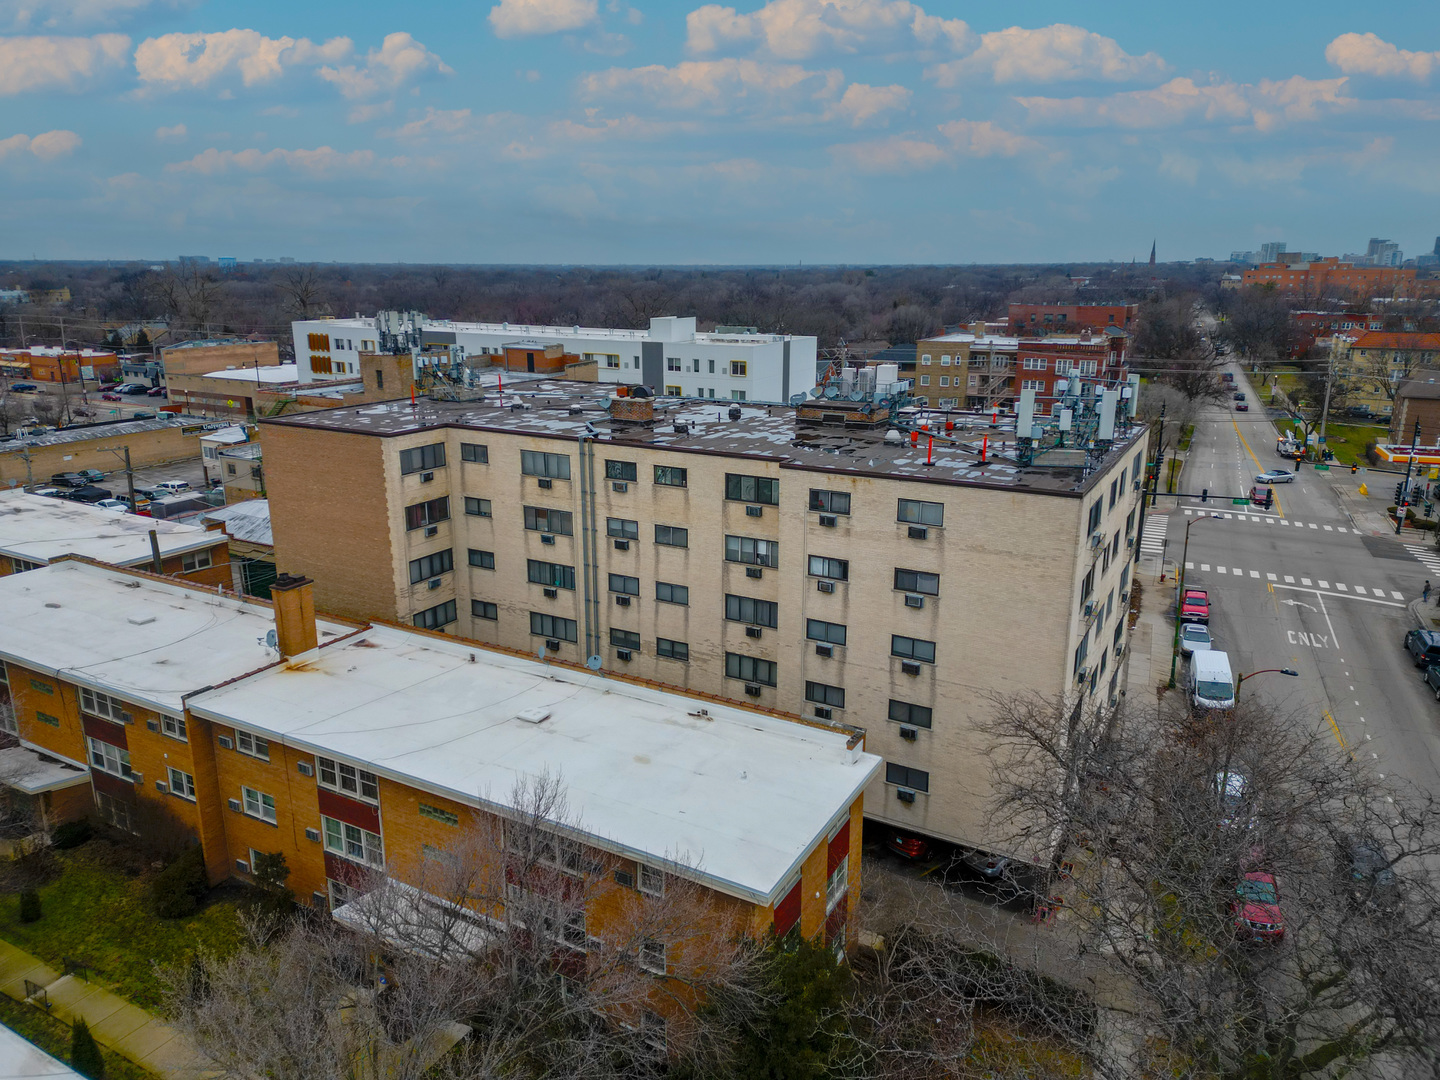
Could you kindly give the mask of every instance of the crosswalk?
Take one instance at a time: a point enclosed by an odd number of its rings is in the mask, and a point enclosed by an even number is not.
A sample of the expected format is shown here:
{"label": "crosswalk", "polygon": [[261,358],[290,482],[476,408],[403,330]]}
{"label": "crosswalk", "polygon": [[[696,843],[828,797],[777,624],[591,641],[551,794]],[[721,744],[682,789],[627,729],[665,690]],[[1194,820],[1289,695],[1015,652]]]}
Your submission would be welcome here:
{"label": "crosswalk", "polygon": [[1431,572],[1440,575],[1440,553],[1431,547],[1407,544],[1403,546]]}
{"label": "crosswalk", "polygon": [[1141,552],[1145,555],[1162,556],[1164,551],[1168,518],[1151,514],[1146,520],[1140,543]]}
{"label": "crosswalk", "polygon": [[1297,529],[1306,529],[1344,534],[1363,535],[1361,530],[1343,526],[1315,523],[1300,522],[1268,515],[1239,512],[1235,513],[1214,511],[1209,511],[1187,508],[1183,510],[1185,516],[1218,516],[1227,520],[1231,519],[1259,524],[1276,525]]}
{"label": "crosswalk", "polygon": [[1384,599],[1388,596],[1398,601],[1403,601],[1407,598],[1401,591],[1375,586],[1373,582],[1368,586],[1338,582],[1333,584],[1329,580],[1301,576],[1281,574],[1231,567],[1186,561],[1186,571],[1198,570],[1199,572],[1260,580],[1276,584],[1296,585],[1358,596]]}

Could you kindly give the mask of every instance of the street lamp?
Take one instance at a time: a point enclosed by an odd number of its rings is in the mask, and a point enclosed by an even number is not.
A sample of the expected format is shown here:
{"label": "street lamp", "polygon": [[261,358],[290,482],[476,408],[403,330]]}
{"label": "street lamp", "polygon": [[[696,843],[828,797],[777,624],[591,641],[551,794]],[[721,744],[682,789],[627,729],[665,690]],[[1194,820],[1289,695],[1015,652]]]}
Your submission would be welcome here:
{"label": "street lamp", "polygon": [[1206,520],[1218,520],[1222,516],[1218,514],[1212,514],[1207,517],[1198,517],[1186,524],[1185,537],[1180,564],[1177,590],[1178,596],[1175,614],[1175,628],[1172,646],[1172,663],[1168,686],[1173,689],[1176,685],[1176,670],[1178,661],[1181,624],[1180,615],[1180,608],[1183,603],[1185,573],[1188,556],[1188,542],[1190,529],[1196,524]]}
{"label": "street lamp", "polygon": [[1240,688],[1244,681],[1257,675],[1269,673],[1277,673],[1293,677],[1298,677],[1300,673],[1294,669],[1285,668],[1283,669],[1264,669],[1241,675],[1236,679],[1235,694],[1235,699],[1238,703]]}

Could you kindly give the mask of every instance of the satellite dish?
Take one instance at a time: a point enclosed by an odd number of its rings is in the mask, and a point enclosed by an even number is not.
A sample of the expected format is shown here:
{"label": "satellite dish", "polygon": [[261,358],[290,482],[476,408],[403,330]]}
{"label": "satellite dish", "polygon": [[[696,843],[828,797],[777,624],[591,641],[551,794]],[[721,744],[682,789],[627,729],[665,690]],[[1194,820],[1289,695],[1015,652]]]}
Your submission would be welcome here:
{"label": "satellite dish", "polygon": [[272,628],[265,633],[264,642],[267,647],[273,649],[278,649],[278,634],[276,629]]}
{"label": "satellite dish", "polygon": [[805,393],[797,393],[789,397],[789,404],[796,406],[803,404],[806,400],[807,396]]}
{"label": "satellite dish", "polygon": [[589,670],[598,672],[601,668],[602,664],[602,658],[598,654],[589,656],[586,661],[586,666]]}
{"label": "satellite dish", "polygon": [[834,387],[825,387],[824,396],[828,399],[832,400],[837,399],[840,395],[840,391]]}
{"label": "satellite dish", "polygon": [[853,402],[859,402],[864,400],[865,394],[859,391],[855,391],[848,395],[848,399]]}
{"label": "satellite dish", "polygon": [[546,660],[547,652],[546,647],[543,645],[539,647],[537,654],[537,658],[542,661]]}

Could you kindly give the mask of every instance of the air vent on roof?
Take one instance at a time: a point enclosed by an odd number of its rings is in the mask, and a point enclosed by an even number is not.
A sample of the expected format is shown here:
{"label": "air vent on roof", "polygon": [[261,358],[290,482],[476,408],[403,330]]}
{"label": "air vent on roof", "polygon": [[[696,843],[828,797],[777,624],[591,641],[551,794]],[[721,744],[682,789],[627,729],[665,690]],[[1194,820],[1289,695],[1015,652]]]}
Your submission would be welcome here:
{"label": "air vent on roof", "polygon": [[551,714],[549,709],[542,707],[536,707],[523,710],[516,714],[516,718],[523,721],[534,724],[538,724],[549,718]]}
{"label": "air vent on roof", "polygon": [[145,614],[141,615],[133,615],[127,617],[127,622],[133,625],[140,626],[147,625],[155,621],[155,616],[152,614]]}

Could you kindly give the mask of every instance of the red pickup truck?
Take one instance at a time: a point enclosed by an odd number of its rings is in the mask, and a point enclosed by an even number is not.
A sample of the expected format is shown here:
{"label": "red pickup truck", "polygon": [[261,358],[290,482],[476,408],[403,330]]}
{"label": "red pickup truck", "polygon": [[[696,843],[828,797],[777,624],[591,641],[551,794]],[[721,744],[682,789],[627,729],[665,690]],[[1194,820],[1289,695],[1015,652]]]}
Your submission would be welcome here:
{"label": "red pickup truck", "polygon": [[1180,622],[1195,622],[1208,624],[1209,618],[1209,611],[1208,594],[1205,590],[1186,588],[1180,600],[1178,617]]}

